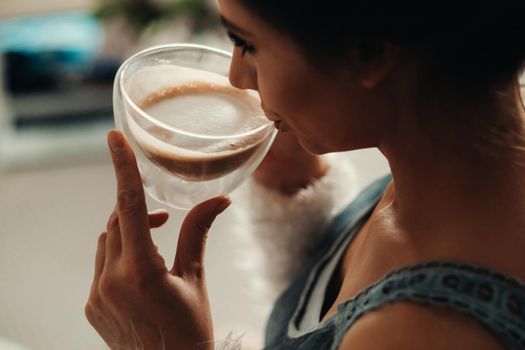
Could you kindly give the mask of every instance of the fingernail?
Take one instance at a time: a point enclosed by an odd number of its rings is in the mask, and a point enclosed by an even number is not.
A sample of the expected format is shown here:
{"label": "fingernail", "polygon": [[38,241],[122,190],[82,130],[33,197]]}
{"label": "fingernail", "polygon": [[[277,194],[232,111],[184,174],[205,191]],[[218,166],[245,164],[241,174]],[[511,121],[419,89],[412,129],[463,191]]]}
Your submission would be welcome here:
{"label": "fingernail", "polygon": [[110,150],[114,153],[118,152],[122,149],[123,145],[123,139],[121,135],[117,132],[113,130],[109,132],[108,137],[108,142]]}
{"label": "fingernail", "polygon": [[168,213],[168,211],[164,209],[158,209],[151,211],[149,214],[153,215],[156,214]]}
{"label": "fingernail", "polygon": [[231,203],[231,199],[228,197],[222,197],[225,199],[219,203],[216,208],[217,215],[221,213],[230,206]]}

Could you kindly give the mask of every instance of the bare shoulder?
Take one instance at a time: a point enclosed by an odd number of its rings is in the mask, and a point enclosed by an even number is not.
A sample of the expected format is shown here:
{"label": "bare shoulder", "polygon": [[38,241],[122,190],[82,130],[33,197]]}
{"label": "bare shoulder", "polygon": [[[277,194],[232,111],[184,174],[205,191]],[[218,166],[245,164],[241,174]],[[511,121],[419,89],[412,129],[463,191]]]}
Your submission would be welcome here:
{"label": "bare shoulder", "polygon": [[480,350],[501,350],[506,349],[501,342],[480,323],[470,316],[448,309],[421,305],[408,302],[397,302],[366,314],[355,323],[347,332],[340,346],[340,350],[381,350],[385,349],[394,350],[404,350],[419,349],[436,350],[440,349],[457,350],[475,349]]}

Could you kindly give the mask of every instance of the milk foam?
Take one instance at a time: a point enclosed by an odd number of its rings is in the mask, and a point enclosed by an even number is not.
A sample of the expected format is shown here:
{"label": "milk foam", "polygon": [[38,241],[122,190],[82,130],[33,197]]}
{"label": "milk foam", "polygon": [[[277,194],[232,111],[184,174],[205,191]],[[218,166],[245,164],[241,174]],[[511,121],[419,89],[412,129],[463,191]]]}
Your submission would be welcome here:
{"label": "milk foam", "polygon": [[184,131],[200,135],[223,136],[242,134],[268,123],[260,107],[258,97],[251,92],[236,89],[231,86],[227,78],[221,75],[195,69],[170,65],[161,65],[141,68],[126,83],[128,96],[149,115],[177,130],[182,130],[182,134],[170,134],[165,131],[155,132],[155,127],[146,130],[129,115],[126,116],[130,130],[139,144],[157,155],[172,158],[191,158],[208,159],[231,156],[254,146],[264,139],[267,132],[240,138],[210,139],[198,139],[184,135]]}
{"label": "milk foam", "polygon": [[236,96],[222,91],[208,91],[184,93],[163,99],[158,102],[143,108],[145,112],[154,118],[165,123],[170,126],[182,131],[203,135],[224,136],[235,134],[245,133],[266,123],[254,99],[250,96]]}

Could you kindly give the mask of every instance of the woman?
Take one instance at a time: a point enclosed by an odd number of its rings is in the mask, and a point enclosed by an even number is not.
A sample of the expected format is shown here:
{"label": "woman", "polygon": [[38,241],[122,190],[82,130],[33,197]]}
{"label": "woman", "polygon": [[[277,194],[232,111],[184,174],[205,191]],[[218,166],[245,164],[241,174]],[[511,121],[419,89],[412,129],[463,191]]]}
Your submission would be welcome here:
{"label": "woman", "polygon": [[[525,147],[524,111],[518,87],[518,76],[525,61],[525,44],[518,24],[524,5],[522,0],[507,0],[502,2],[441,0],[437,5],[411,1],[346,2],[219,0],[221,15],[235,45],[230,75],[233,86],[258,90],[268,117],[282,130],[294,135],[308,153],[286,152],[295,145],[288,138],[279,142],[256,173],[256,179],[270,190],[293,194],[321,178],[329,171],[318,154],[377,146],[388,160],[393,175],[371,185],[327,227],[326,238],[277,303],[268,325],[266,340],[268,349],[409,349],[486,349],[525,348],[525,286],[520,281],[525,280]],[[88,319],[112,348],[179,349],[213,348],[213,333],[203,274],[204,239],[214,217],[228,206],[229,200],[221,196],[193,208],[183,224],[174,267],[168,272],[148,233],[167,219],[163,214],[147,215],[139,176],[131,151],[119,133],[108,135],[119,186],[118,205],[108,224],[107,232],[100,236],[93,287],[86,309]]]}

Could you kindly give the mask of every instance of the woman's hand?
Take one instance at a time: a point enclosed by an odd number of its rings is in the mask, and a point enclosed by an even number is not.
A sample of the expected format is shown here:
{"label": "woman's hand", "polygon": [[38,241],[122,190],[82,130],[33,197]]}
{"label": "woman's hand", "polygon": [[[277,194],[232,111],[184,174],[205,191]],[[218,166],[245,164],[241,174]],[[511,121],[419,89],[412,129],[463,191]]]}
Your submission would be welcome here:
{"label": "woman's hand", "polygon": [[305,151],[297,140],[296,136],[288,132],[278,132],[275,140],[269,152],[254,173],[255,180],[266,187],[278,190],[285,194],[291,195],[303,188],[305,188],[314,180],[323,177],[328,167],[320,156],[311,154]]}
{"label": "woman's hand", "polygon": [[217,215],[231,203],[227,197],[216,197],[197,206],[186,216],[180,232],[175,260],[171,270],[167,269],[164,259],[159,255],[150,234],[150,228],[161,226],[167,219],[167,212],[148,215],[140,176],[132,150],[119,132],[112,131],[108,138],[118,183],[117,205],[107,224],[107,232],[100,234],[96,256],[94,280],[85,310],[88,320],[112,349],[213,349],[213,328],[204,277],[204,250],[208,230]]}

